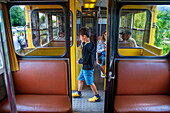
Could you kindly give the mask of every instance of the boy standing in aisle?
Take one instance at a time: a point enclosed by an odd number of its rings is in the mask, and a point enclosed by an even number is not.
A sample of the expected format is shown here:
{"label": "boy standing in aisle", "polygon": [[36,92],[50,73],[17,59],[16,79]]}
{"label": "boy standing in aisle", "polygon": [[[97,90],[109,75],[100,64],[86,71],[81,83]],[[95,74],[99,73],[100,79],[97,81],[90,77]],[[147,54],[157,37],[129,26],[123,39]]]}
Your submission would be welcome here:
{"label": "boy standing in aisle", "polygon": [[94,97],[88,99],[88,101],[93,102],[100,102],[100,97],[98,93],[97,89],[94,83],[93,82],[94,63],[95,57],[95,45],[90,41],[89,30],[88,28],[82,28],[79,30],[80,40],[81,40],[83,45],[82,52],[82,58],[79,59],[75,62],[78,64],[83,64],[81,71],[78,78],[79,82],[78,87],[78,91],[77,91],[71,95],[76,98],[81,97],[81,93],[83,85],[83,81],[86,81],[86,84],[90,86],[95,95],[96,96],[92,96]]}

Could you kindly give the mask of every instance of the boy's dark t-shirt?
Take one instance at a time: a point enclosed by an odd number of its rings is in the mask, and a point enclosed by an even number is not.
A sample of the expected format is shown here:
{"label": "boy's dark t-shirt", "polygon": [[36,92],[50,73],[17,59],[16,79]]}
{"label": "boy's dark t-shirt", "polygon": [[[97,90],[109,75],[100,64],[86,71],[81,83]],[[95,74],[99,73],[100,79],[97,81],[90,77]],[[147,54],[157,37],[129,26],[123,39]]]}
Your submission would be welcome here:
{"label": "boy's dark t-shirt", "polygon": [[79,61],[79,64],[83,64],[83,69],[86,70],[90,70],[94,69],[94,65],[95,55],[95,46],[93,42],[87,42],[89,43],[85,43],[83,44],[82,53],[82,57]]}

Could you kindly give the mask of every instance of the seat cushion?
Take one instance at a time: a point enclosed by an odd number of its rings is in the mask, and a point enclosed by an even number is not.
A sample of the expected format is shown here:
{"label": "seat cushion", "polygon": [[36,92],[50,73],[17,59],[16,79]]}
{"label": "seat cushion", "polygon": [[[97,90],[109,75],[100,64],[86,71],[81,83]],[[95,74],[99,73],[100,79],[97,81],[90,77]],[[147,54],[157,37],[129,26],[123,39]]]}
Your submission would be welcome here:
{"label": "seat cushion", "polygon": [[20,70],[18,71],[13,73],[13,81],[16,95],[17,94],[28,94],[32,95],[37,94],[48,95],[68,95],[68,86],[67,67],[67,62],[63,60],[19,60],[19,66]]}
{"label": "seat cushion", "polygon": [[170,113],[170,96],[162,95],[154,95],[138,96],[134,96],[130,95],[132,96],[116,96],[115,99],[115,107],[114,109],[115,113],[147,113],[145,112],[150,113],[162,113],[162,112],[166,113]]}
{"label": "seat cushion", "polygon": [[[51,112],[60,113],[71,113],[71,104],[70,100],[68,96],[54,95],[16,95],[16,100],[17,108],[18,112],[23,112],[30,113],[28,112],[45,113]],[[0,112],[10,112],[9,103],[7,97],[5,100],[0,103]]]}
{"label": "seat cushion", "polygon": [[122,61],[118,61],[117,66],[118,64],[117,79],[117,95],[167,95],[170,89],[170,82],[169,69],[169,65],[167,60],[160,60],[156,61],[152,60],[124,60]]}

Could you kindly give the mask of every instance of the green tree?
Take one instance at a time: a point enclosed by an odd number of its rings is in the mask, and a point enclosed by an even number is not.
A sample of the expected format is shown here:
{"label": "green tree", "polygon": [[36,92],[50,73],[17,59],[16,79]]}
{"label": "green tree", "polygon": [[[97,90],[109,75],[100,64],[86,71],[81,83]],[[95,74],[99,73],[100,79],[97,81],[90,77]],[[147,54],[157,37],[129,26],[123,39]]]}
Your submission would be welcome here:
{"label": "green tree", "polygon": [[165,39],[168,41],[170,41],[170,10],[158,10],[157,16],[157,20],[156,23],[158,26],[159,27],[157,40],[156,45],[158,47],[159,47],[163,49],[162,55],[165,55],[169,52],[170,48],[170,44],[165,43],[165,41],[164,43]]}
{"label": "green tree", "polygon": [[22,8],[18,6],[15,6],[11,8],[10,13],[11,22],[12,26],[24,26],[26,24],[25,13],[24,9],[22,9]]}
{"label": "green tree", "polygon": [[45,15],[42,15],[40,18],[40,25],[44,23],[45,23]]}

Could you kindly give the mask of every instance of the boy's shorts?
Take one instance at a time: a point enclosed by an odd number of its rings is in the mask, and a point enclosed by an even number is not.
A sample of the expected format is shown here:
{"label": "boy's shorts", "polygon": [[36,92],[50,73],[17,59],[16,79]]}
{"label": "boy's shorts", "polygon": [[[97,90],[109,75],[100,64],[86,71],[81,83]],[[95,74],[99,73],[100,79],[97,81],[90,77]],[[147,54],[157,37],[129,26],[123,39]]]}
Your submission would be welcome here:
{"label": "boy's shorts", "polygon": [[84,81],[85,80],[87,85],[92,85],[93,83],[93,75],[94,69],[90,70],[85,70],[82,68],[78,78],[78,80]]}

